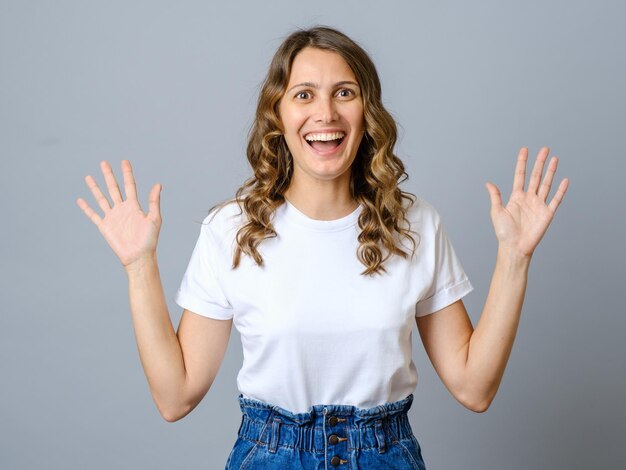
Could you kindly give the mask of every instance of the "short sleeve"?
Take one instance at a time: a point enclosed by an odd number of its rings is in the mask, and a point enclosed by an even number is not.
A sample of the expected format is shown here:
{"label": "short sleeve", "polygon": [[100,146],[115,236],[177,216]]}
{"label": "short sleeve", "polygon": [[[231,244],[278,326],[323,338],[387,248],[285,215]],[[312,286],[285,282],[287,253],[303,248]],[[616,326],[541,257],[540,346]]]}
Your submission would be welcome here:
{"label": "short sleeve", "polygon": [[473,287],[464,271],[443,225],[435,210],[435,232],[431,256],[426,257],[433,265],[431,272],[433,273],[432,282],[428,290],[416,304],[415,317],[424,316],[437,311],[457,301],[472,291]]}
{"label": "short sleeve", "polygon": [[206,317],[223,320],[233,319],[233,309],[223,291],[218,274],[219,270],[216,253],[219,247],[212,233],[209,221],[212,217],[209,215],[203,222],[199,236],[187,268],[174,300],[181,307]]}

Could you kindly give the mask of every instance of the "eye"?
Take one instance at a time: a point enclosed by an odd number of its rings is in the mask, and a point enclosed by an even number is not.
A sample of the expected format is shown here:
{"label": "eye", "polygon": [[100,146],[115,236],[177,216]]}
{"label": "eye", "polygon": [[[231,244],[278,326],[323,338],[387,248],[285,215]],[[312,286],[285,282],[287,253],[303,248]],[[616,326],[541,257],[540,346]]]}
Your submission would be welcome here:
{"label": "eye", "polygon": [[303,100],[310,99],[311,95],[310,96],[310,92],[306,91],[300,91],[296,93],[295,98],[301,100]]}
{"label": "eye", "polygon": [[355,92],[351,89],[347,88],[342,88],[344,89],[340,89],[337,93],[338,96],[342,98],[349,98],[355,96]]}

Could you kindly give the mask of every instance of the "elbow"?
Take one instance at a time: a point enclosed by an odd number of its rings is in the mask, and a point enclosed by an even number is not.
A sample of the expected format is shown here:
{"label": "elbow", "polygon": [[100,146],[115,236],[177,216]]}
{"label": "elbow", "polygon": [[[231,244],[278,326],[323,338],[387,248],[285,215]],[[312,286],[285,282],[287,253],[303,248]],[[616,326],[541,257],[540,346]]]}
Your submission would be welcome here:
{"label": "elbow", "polygon": [[464,405],[466,408],[476,413],[483,413],[487,411],[491,403],[490,401],[481,401],[476,403],[468,404]]}
{"label": "elbow", "polygon": [[494,395],[490,394],[484,395],[469,395],[457,397],[457,400],[467,409],[476,413],[482,413],[486,412],[489,408],[493,400]]}
{"label": "elbow", "polygon": [[192,406],[168,406],[156,403],[159,412],[161,416],[166,422],[173,423],[183,418],[189,414],[193,408]]}
{"label": "elbow", "polygon": [[160,413],[162,417],[166,422],[173,423],[181,419],[185,416],[185,414],[175,413],[174,413],[167,411],[161,411],[160,409]]}
{"label": "elbow", "polygon": [[180,420],[189,414],[199,403],[204,395],[191,396],[188,394],[180,393],[175,396],[166,397],[153,393],[153,400],[162,418],[167,422],[172,423]]}

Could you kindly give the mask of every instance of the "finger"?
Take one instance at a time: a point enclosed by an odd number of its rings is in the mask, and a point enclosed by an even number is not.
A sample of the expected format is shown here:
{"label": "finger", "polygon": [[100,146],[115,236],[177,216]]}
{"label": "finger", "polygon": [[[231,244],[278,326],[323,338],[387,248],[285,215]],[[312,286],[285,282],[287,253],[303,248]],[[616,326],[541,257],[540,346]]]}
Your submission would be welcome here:
{"label": "finger", "polygon": [[122,198],[120,190],[110,165],[107,161],[101,161],[101,169],[104,175],[105,181],[110,194],[111,198],[114,203],[122,203]]}
{"label": "finger", "polygon": [[492,207],[492,210],[497,209],[495,210],[502,208],[502,204],[501,195],[500,191],[497,186],[489,182],[488,181],[485,185],[489,193]]}
{"label": "finger", "polygon": [[546,201],[549,194],[556,170],[558,166],[558,158],[555,156],[553,156],[548,165],[547,171],[540,188],[539,187],[538,196],[544,201]]}
{"label": "finger", "polygon": [[569,186],[569,178],[564,178],[559,185],[557,191],[548,206],[550,210],[554,213],[562,201],[567,190]]}
{"label": "finger", "polygon": [[122,170],[124,181],[125,194],[127,199],[132,199],[136,200],[137,198],[136,184],[134,178],[131,163],[127,160],[122,160]]}
{"label": "finger", "polygon": [[160,194],[162,187],[160,184],[155,184],[152,188],[149,197],[149,209],[148,216],[156,220],[160,219],[161,216],[160,211]]}
{"label": "finger", "polygon": [[76,201],[77,205],[81,208],[87,217],[97,226],[101,223],[102,219],[88,204],[88,203],[81,198],[78,198]]}
{"label": "finger", "polygon": [[542,147],[538,154],[529,180],[528,191],[529,193],[536,194],[540,183],[543,170],[545,162],[549,153],[549,147]]}
{"label": "finger", "polygon": [[108,200],[104,195],[91,175],[87,175],[85,178],[86,183],[93,195],[100,208],[106,213],[111,209],[110,204]]}
{"label": "finger", "polygon": [[524,181],[526,181],[526,163],[528,160],[528,150],[526,147],[522,147],[517,155],[517,163],[515,166],[515,176],[513,179],[513,192],[518,191],[524,191]]}

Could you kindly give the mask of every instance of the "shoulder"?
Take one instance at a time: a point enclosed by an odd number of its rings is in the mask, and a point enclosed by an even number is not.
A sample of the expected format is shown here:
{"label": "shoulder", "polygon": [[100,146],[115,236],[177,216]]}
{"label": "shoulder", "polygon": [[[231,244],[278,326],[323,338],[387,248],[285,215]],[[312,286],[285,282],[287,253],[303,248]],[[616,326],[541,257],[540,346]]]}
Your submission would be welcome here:
{"label": "shoulder", "polygon": [[234,199],[230,199],[214,206],[209,212],[202,222],[202,231],[214,237],[223,238],[236,232],[246,220],[245,213],[242,206]]}
{"label": "shoulder", "polygon": [[411,230],[419,232],[430,229],[435,229],[440,225],[441,221],[440,215],[434,206],[425,199],[417,195],[413,204],[407,209],[406,216]]}

